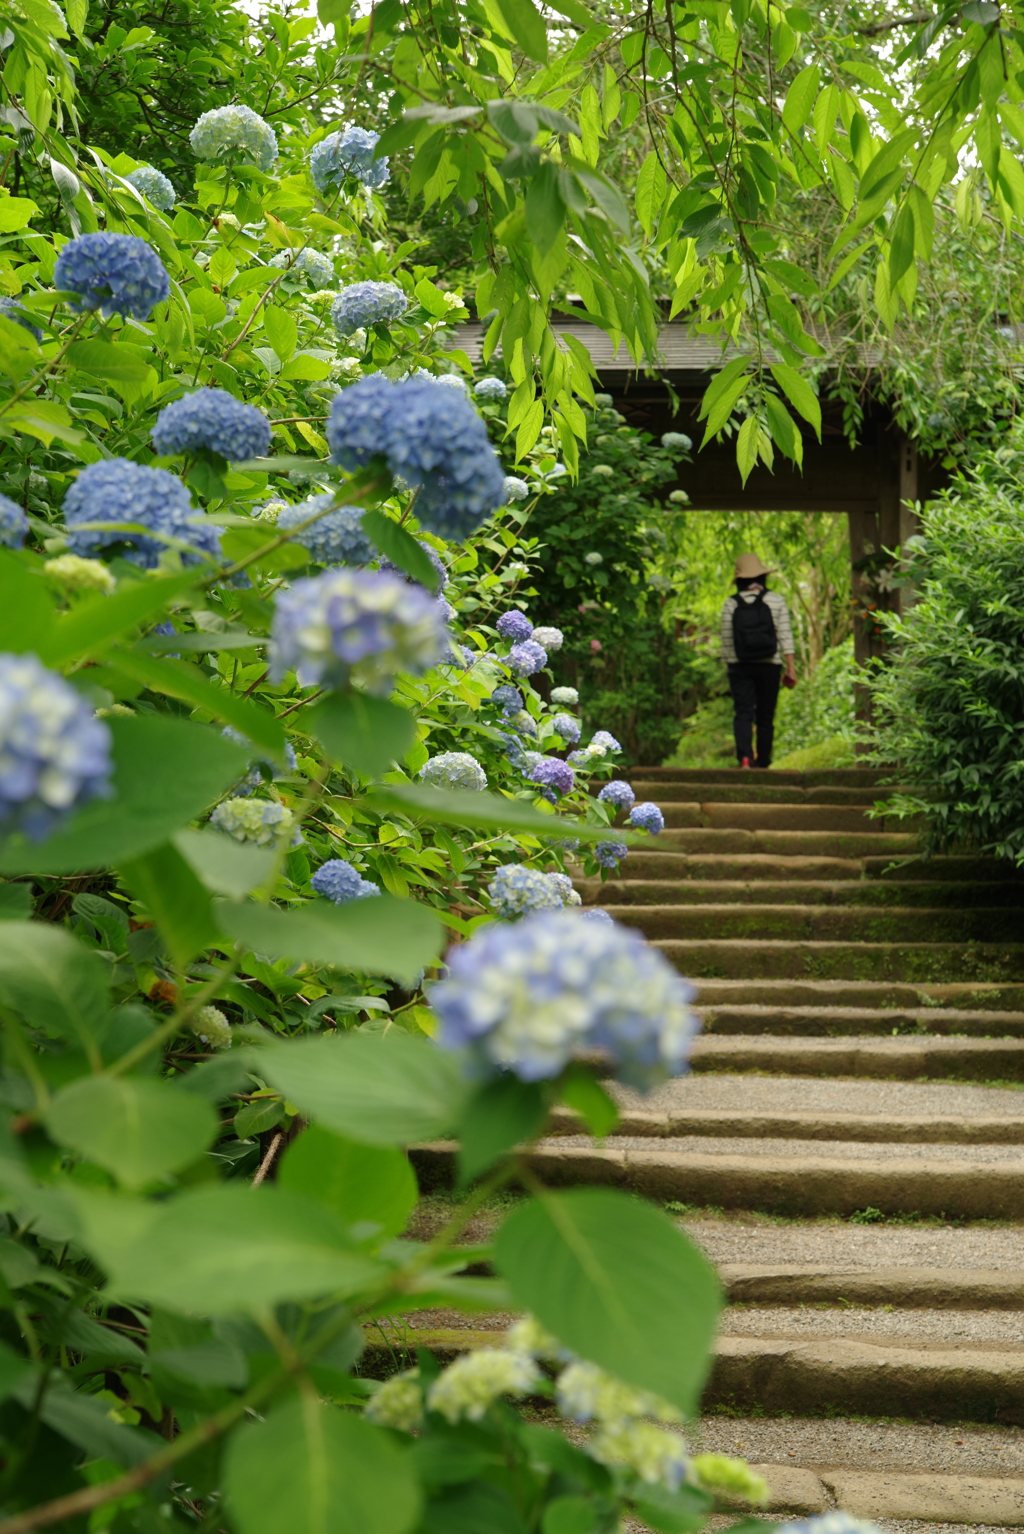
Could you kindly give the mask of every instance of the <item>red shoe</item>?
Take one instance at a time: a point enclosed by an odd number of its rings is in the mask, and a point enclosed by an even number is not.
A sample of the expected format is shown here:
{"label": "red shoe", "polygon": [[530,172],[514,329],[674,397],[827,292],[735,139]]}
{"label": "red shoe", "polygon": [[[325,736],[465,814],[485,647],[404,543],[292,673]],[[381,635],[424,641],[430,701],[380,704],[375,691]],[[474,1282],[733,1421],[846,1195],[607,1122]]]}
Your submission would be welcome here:
{"label": "red shoe", "polygon": [[739,765],[741,769],[752,769],[752,761],[747,757],[743,757],[741,760]]}

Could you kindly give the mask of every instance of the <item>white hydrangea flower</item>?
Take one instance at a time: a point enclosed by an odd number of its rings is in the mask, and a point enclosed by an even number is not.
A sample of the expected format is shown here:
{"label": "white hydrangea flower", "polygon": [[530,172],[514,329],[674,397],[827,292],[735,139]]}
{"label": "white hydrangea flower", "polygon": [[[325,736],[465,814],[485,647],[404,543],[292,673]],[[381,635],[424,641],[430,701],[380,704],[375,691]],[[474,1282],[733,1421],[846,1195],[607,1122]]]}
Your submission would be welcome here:
{"label": "white hydrangea flower", "polygon": [[607,477],[613,476],[614,470],[612,466],[604,463],[597,463],[591,466],[591,471],[593,474]]}
{"label": "white hydrangea flower", "polygon": [[549,653],[560,649],[564,643],[564,633],[555,626],[541,626],[534,629],[531,637]]}
{"label": "white hydrangea flower", "polygon": [[275,845],[288,838],[290,847],[298,846],[302,839],[301,832],[294,828],[294,816],[290,809],[275,801],[233,796],[216,807],[211,817],[211,824],[239,841],[264,846]]}
{"label": "white hydrangea flower", "polygon": [[688,1457],[685,1441],[678,1434],[644,1421],[626,1420],[602,1424],[587,1445],[589,1453],[601,1463],[622,1465],[633,1470],[645,1483],[662,1485],[675,1492],[687,1475]]}
{"label": "white hydrangea flower", "polygon": [[556,1338],[544,1329],[534,1316],[528,1315],[513,1323],[506,1331],[503,1346],[508,1350],[540,1358],[558,1358],[564,1356],[564,1351]]}
{"label": "white hydrangea flower", "polygon": [[441,1373],[431,1386],[428,1395],[428,1405],[454,1424],[462,1418],[478,1422],[497,1398],[505,1394],[520,1395],[535,1389],[541,1383],[541,1376],[533,1360],[528,1354],[496,1349],[479,1349],[457,1359]]}
{"label": "white hydrangea flower", "polygon": [[506,501],[521,501],[526,499],[530,492],[528,483],[519,477],[513,476],[506,476],[504,482]]}
{"label": "white hydrangea flower", "polygon": [[649,1392],[636,1389],[604,1371],[598,1365],[585,1361],[576,1361],[559,1375],[556,1388],[558,1406],[561,1414],[581,1423],[595,1420],[605,1423],[619,1423],[633,1417],[654,1417],[663,1422],[674,1422],[682,1420],[680,1412],[674,1406]]}
{"label": "white hydrangea flower", "polygon": [[576,688],[565,686],[561,686],[553,689],[550,695],[551,701],[556,704],[574,706],[579,703],[579,694]]}
{"label": "white hydrangea flower", "polygon": [[412,1369],[385,1381],[366,1404],[365,1416],[376,1425],[410,1433],[421,1427],[423,1418],[422,1399],[418,1369]]}
{"label": "white hydrangea flower", "polygon": [[215,1049],[230,1048],[233,1041],[230,1023],[224,1013],[212,1005],[206,1005],[196,1013],[190,1024],[191,1030],[196,1036],[210,1047]]}
{"label": "white hydrangea flower", "polygon": [[62,554],[45,562],[44,571],[47,577],[58,582],[68,591],[98,591],[104,594],[111,594],[116,588],[116,579],[108,567],[100,561],[72,554]]}

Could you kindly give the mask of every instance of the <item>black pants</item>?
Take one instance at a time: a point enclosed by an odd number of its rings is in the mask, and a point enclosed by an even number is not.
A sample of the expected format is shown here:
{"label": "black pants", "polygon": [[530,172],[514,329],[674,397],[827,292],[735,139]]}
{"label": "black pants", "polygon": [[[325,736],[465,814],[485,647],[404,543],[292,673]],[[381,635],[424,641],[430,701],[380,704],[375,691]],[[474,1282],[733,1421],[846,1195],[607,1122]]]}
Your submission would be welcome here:
{"label": "black pants", "polygon": [[[738,761],[748,758],[756,768],[767,769],[771,763],[774,729],[774,717],[782,675],[782,666],[771,662],[748,662],[731,663],[728,667],[729,684],[734,704],[734,735]],[[756,720],[757,755],[755,760],[753,745],[753,732]]]}

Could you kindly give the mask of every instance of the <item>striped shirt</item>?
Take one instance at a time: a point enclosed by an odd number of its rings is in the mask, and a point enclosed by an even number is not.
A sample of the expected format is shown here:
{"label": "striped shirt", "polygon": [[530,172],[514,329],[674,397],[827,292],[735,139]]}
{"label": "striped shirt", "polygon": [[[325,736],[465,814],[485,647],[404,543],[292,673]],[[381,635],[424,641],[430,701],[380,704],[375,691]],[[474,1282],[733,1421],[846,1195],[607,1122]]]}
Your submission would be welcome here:
{"label": "striped shirt", "polygon": [[[783,656],[795,654],[795,649],[787,605],[783,597],[773,590],[764,593],[764,599],[771,612],[778,641],[778,648],[772,660],[760,663],[767,664],[772,663],[781,665]],[[723,605],[721,620],[721,658],[727,665],[737,663],[733,634],[733,619],[736,597],[731,595]],[[757,593],[753,588],[738,594],[739,599],[749,603],[753,601]]]}

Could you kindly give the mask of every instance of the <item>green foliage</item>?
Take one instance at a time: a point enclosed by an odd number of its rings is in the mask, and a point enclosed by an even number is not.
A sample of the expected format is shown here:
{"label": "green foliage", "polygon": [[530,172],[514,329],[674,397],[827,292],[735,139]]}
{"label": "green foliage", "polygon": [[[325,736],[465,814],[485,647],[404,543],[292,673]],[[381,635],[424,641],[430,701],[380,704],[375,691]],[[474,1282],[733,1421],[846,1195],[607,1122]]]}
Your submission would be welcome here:
{"label": "green foliage", "polygon": [[1024,863],[1024,815],[1022,811],[1022,727],[1024,695],[1021,617],[1015,593],[1022,522],[1021,491],[1024,486],[1024,453],[1016,436],[1006,446],[979,454],[974,468],[957,476],[951,489],[927,507],[923,534],[906,548],[908,573],[920,589],[904,618],[887,614],[883,620],[892,645],[891,662],[874,673],[872,688],[876,718],[875,753],[878,760],[898,764],[899,781],[912,786],[891,796],[890,809],[895,815],[923,815],[932,850],[973,849]]}
{"label": "green foliage", "polygon": [[853,654],[853,638],[827,652],[813,674],[799,682],[795,689],[781,691],[776,718],[774,755],[777,766],[781,758],[793,752],[810,749],[830,741],[847,741],[851,752],[856,735],[855,684],[860,676]]}

